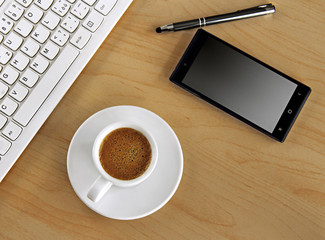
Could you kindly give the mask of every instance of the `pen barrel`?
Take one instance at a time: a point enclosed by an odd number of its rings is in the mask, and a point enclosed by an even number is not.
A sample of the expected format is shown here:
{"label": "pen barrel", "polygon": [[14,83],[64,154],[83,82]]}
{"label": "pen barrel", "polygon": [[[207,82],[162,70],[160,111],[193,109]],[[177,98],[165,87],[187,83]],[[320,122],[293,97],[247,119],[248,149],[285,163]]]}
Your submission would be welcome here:
{"label": "pen barrel", "polygon": [[174,31],[177,31],[187,29],[196,28],[202,26],[201,24],[200,26],[200,19],[194,19],[196,20],[185,21],[181,22],[173,23],[174,29]]}
{"label": "pen barrel", "polygon": [[262,5],[255,7],[224,14],[202,18],[187,21],[179,22],[162,26],[162,27],[158,28],[158,32],[165,31],[177,31],[194,28],[201,27],[214,24],[242,19],[255,17],[272,13],[276,12],[275,11],[275,7],[271,4],[264,4],[266,5]]}
{"label": "pen barrel", "polygon": [[225,22],[237,20],[242,19],[250,18],[268,14],[271,13],[273,13],[275,10],[274,6],[272,9],[271,7],[268,9],[258,9],[254,8],[250,9],[242,10],[236,12],[218,15],[216,16],[206,17],[205,20],[206,25],[210,25]]}

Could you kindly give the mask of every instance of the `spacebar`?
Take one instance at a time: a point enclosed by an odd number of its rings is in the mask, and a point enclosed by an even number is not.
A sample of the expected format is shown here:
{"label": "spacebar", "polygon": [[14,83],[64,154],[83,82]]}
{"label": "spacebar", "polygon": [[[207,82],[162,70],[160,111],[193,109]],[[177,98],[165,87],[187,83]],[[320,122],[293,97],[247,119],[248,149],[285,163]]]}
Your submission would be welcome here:
{"label": "spacebar", "polygon": [[26,126],[40,107],[57,84],[74,61],[79,54],[79,51],[73,47],[68,44],[56,60],[50,67],[50,69],[46,72],[32,92],[27,98],[25,102],[21,106],[17,112],[14,116],[13,119],[22,125]]}

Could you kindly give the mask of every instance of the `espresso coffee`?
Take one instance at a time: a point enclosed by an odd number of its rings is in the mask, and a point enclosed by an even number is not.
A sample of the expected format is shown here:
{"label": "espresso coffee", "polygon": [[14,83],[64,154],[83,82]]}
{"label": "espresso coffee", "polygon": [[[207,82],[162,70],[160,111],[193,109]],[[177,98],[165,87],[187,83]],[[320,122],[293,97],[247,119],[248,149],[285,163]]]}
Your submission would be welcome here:
{"label": "espresso coffee", "polygon": [[151,161],[152,153],[151,147],[149,142],[145,136],[140,132],[134,129],[130,128],[120,128],[113,131],[106,136],[102,142],[100,147],[99,154],[99,158],[102,166],[105,171],[111,176],[118,179],[123,180],[131,180],[136,178],[142,175],[147,169]]}

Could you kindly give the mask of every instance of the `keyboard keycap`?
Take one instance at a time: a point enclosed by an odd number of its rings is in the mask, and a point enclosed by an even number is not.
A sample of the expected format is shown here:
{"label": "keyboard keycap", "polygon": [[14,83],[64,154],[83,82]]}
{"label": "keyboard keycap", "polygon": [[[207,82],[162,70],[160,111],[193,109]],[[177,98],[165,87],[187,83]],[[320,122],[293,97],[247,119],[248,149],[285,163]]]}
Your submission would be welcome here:
{"label": "keyboard keycap", "polygon": [[5,14],[11,18],[12,19],[16,21],[23,15],[24,11],[23,7],[22,7],[18,4],[14,2],[12,3],[11,3],[5,12]]}
{"label": "keyboard keycap", "polygon": [[69,38],[69,33],[64,30],[60,28],[59,27],[53,35],[52,34],[51,40],[57,44],[62,47],[68,40]]}
{"label": "keyboard keycap", "polygon": [[6,16],[2,16],[0,19],[0,32],[4,34],[10,33],[9,32],[12,28],[14,24],[12,20],[11,20],[7,17]]}
{"label": "keyboard keycap", "polygon": [[20,50],[30,57],[34,57],[40,48],[39,44],[37,44],[34,40],[30,39],[27,39],[27,40],[23,45]]}
{"label": "keyboard keycap", "polygon": [[21,125],[26,126],[32,118],[47,97],[60,80],[67,70],[77,57],[79,55],[79,51],[72,46],[68,45],[66,47],[58,57],[49,70],[45,74],[42,79],[22,105],[14,116],[14,120],[21,124]]}
{"label": "keyboard keycap", "polygon": [[33,0],[16,0],[16,1],[26,8],[31,4]]}
{"label": "keyboard keycap", "polygon": [[80,1],[74,6],[74,7],[71,11],[72,14],[76,16],[76,17],[80,19],[84,19],[87,14],[88,13],[90,8],[89,7],[88,5]]}
{"label": "keyboard keycap", "polygon": [[35,24],[39,22],[43,15],[43,11],[36,6],[34,5],[32,5],[27,11],[25,15],[23,16],[26,18],[30,21]]}
{"label": "keyboard keycap", "polygon": [[104,15],[108,15],[108,14],[112,9],[115,5],[117,1],[118,0],[99,0],[97,4],[95,5],[95,9],[99,12]]}
{"label": "keyboard keycap", "polygon": [[65,29],[66,30],[71,33],[75,31],[79,25],[79,20],[73,16],[69,14],[64,20],[61,25],[61,27]]}
{"label": "keyboard keycap", "polygon": [[16,34],[17,33],[11,32],[8,36],[4,43],[4,45],[11,49],[11,50],[16,51],[20,46],[23,42],[23,39]]}
{"label": "keyboard keycap", "polygon": [[40,74],[44,73],[47,68],[48,68],[49,64],[50,64],[48,60],[47,60],[43,57],[39,55],[37,56],[36,56],[34,60],[32,62],[30,66],[30,67],[38,73]]}
{"label": "keyboard keycap", "polygon": [[102,15],[95,11],[92,11],[87,17],[84,21],[83,24],[84,27],[92,32],[95,32],[98,28],[102,22],[104,18]]}
{"label": "keyboard keycap", "polygon": [[28,66],[29,62],[30,61],[28,57],[22,53],[20,52],[18,52],[11,61],[10,64],[11,65],[17,69],[21,71],[22,71]]}
{"label": "keyboard keycap", "polygon": [[27,69],[21,77],[19,81],[23,83],[25,85],[30,88],[34,86],[38,80],[39,78],[39,77],[35,72],[30,69]]}
{"label": "keyboard keycap", "polygon": [[41,23],[48,28],[48,29],[53,30],[56,28],[60,21],[60,17],[59,17],[54,13],[50,11],[46,14],[46,16],[42,19]]}
{"label": "keyboard keycap", "polygon": [[40,7],[42,9],[46,11],[52,4],[53,2],[53,0],[38,0],[34,2],[35,4],[36,5]]}
{"label": "keyboard keycap", "polygon": [[24,37],[26,37],[30,34],[33,29],[33,25],[31,23],[24,19],[21,19],[17,25],[15,26],[14,30],[19,34]]}
{"label": "keyboard keycap", "polygon": [[22,131],[22,128],[15,124],[16,123],[10,122],[9,122],[7,126],[4,129],[2,133],[11,140],[13,141],[16,140]]}
{"label": "keyboard keycap", "polygon": [[1,64],[5,64],[9,62],[9,61],[13,55],[13,53],[6,48],[2,46],[0,46],[0,62]]}
{"label": "keyboard keycap", "polygon": [[10,116],[15,112],[18,106],[18,104],[9,98],[7,96],[0,105],[0,111],[4,113],[5,115]]}
{"label": "keyboard keycap", "polygon": [[44,45],[44,46],[41,51],[40,53],[48,59],[51,60],[53,60],[59,52],[59,47],[53,43],[49,41]]}
{"label": "keyboard keycap", "polygon": [[42,43],[43,43],[47,40],[50,35],[50,31],[45,28],[44,26],[40,25],[38,25],[32,34],[31,37],[37,41],[37,42]]}
{"label": "keyboard keycap", "polygon": [[9,95],[16,100],[20,102],[26,97],[28,93],[28,89],[20,84],[21,83],[17,83],[14,87],[10,92]]}
{"label": "keyboard keycap", "polygon": [[70,5],[67,1],[63,0],[57,0],[54,4],[52,8],[51,9],[60,16],[62,17],[66,15],[66,14],[69,10],[70,9]]}
{"label": "keyboard keycap", "polygon": [[7,84],[11,85],[18,79],[19,75],[19,73],[11,67],[9,66],[8,66],[1,72],[0,76],[0,80],[1,79],[7,83]]}
{"label": "keyboard keycap", "polygon": [[71,43],[72,44],[78,48],[81,49],[87,44],[91,37],[91,33],[89,31],[82,27],[80,27],[74,35],[70,41]]}
{"label": "keyboard keycap", "polygon": [[7,140],[0,136],[0,155],[5,155],[8,150],[10,149],[11,145],[11,143]]}

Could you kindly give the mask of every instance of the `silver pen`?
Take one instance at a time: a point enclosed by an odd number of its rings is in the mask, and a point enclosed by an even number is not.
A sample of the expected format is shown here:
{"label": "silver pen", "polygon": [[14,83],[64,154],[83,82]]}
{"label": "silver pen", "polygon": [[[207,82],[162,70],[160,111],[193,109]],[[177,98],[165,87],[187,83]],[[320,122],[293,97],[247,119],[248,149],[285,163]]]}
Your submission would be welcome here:
{"label": "silver pen", "polygon": [[246,9],[240,10],[235,12],[218,15],[214,16],[206,17],[201,18],[187,21],[179,22],[166,25],[159,27],[156,30],[157,34],[165,31],[176,31],[194,28],[199,27],[231,21],[237,20],[254,17],[268,14],[276,12],[275,11],[275,6],[272,4],[264,4],[258,6]]}

